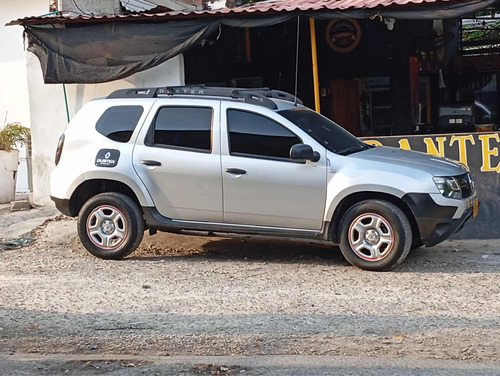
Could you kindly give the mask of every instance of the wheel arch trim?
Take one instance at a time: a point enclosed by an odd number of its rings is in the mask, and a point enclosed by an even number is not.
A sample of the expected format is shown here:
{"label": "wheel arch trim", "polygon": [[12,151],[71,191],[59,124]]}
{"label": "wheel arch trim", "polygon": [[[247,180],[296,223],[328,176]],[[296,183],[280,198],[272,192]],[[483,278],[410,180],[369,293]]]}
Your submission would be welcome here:
{"label": "wheel arch trim", "polygon": [[365,191],[356,191],[343,196],[335,206],[331,205],[328,212],[330,224],[327,239],[336,243],[339,241],[338,229],[342,216],[354,203],[366,200],[383,200],[392,203],[402,210],[407,217],[412,229],[414,236],[420,237],[417,223],[413,212],[409,206],[403,201],[401,196],[381,191],[376,191],[369,190]]}
{"label": "wheel arch trim", "polygon": [[[139,179],[134,179],[120,172],[110,171],[106,171],[103,173],[100,171],[94,171],[83,174],[83,177],[86,181],[91,180],[101,180],[114,181],[122,183],[129,187],[134,193],[141,207],[142,206],[148,206],[155,205],[149,193],[146,188]],[[134,177],[136,176],[134,171]]]}
{"label": "wheel arch trim", "polygon": [[[145,188],[140,186],[132,179],[122,174],[113,173],[111,174],[107,172],[105,176],[102,174],[87,174],[83,177],[85,178],[74,190],[69,201],[69,211],[72,216],[77,216],[80,209],[86,201],[96,194],[113,191],[124,193],[135,201],[139,207],[150,206],[154,205],[152,200],[149,194]],[[85,191],[85,195],[81,193]]]}

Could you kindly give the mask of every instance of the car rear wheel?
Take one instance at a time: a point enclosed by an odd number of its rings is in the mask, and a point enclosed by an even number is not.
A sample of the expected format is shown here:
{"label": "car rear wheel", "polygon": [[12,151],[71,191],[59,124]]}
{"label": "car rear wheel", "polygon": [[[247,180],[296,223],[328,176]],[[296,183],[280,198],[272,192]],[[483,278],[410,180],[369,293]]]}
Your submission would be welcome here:
{"label": "car rear wheel", "polygon": [[81,242],[88,251],[99,258],[108,259],[122,259],[134,251],[142,240],[145,227],[141,212],[136,203],[128,197],[120,193],[105,193],[94,196],[84,204],[79,213],[78,220],[78,232]]}
{"label": "car rear wheel", "polygon": [[365,200],[354,205],[346,211],[339,224],[340,238],[340,249],[347,261],[353,265],[362,269],[376,271],[384,271],[389,270],[402,262],[409,253],[412,243],[412,230],[408,219],[401,209],[389,202],[381,200]]}

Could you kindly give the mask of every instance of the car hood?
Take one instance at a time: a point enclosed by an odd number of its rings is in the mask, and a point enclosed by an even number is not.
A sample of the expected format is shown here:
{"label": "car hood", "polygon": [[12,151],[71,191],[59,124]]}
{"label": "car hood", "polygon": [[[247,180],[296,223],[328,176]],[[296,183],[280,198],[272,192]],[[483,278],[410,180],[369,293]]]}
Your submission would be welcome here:
{"label": "car hood", "polygon": [[379,146],[364,151],[349,155],[349,157],[369,161],[391,164],[397,166],[417,169],[428,173],[434,176],[454,176],[462,174],[468,171],[467,167],[459,162],[444,158],[419,152],[395,148],[391,147]]}

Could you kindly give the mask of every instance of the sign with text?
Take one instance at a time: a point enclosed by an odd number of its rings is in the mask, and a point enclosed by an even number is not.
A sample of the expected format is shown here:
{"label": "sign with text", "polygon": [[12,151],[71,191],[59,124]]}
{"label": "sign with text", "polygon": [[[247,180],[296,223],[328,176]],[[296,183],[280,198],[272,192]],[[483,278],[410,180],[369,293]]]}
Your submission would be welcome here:
{"label": "sign with text", "polygon": [[461,231],[452,237],[457,239],[476,238],[500,238],[500,133],[496,132],[489,133],[451,134],[395,136],[363,138],[364,142],[374,145],[382,145],[423,152],[459,161],[469,167],[476,186],[480,203],[479,215],[475,218],[470,220]]}

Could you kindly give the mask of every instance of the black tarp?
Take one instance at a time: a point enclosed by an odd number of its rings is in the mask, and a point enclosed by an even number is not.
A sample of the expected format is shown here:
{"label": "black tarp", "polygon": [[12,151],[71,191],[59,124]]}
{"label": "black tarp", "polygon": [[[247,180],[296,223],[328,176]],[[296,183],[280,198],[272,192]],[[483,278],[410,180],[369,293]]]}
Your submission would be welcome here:
{"label": "black tarp", "polygon": [[401,8],[362,9],[335,11],[288,12],[282,15],[273,15],[266,13],[250,18],[232,16],[148,22],[144,21],[96,22],[92,20],[76,25],[58,27],[49,23],[41,26],[24,26],[28,42],[28,50],[34,53],[40,60],[45,83],[100,83],[124,78],[138,72],[152,68],[185,51],[217,30],[222,25],[233,27],[262,27],[292,20],[298,16],[326,19],[339,18],[367,18],[379,15],[386,18],[407,19],[434,19],[455,18],[474,13],[492,5],[496,0],[479,1],[479,0],[457,3],[434,3],[430,5],[414,6],[406,11]]}
{"label": "black tarp", "polygon": [[29,27],[25,29],[28,40],[28,50],[34,53],[40,60],[45,83],[94,83],[105,82],[124,78],[138,72],[152,68],[183,52],[202,39],[213,33],[218,27],[217,23],[198,21],[171,21],[164,23],[101,23],[78,27],[59,28],[37,27]]}

